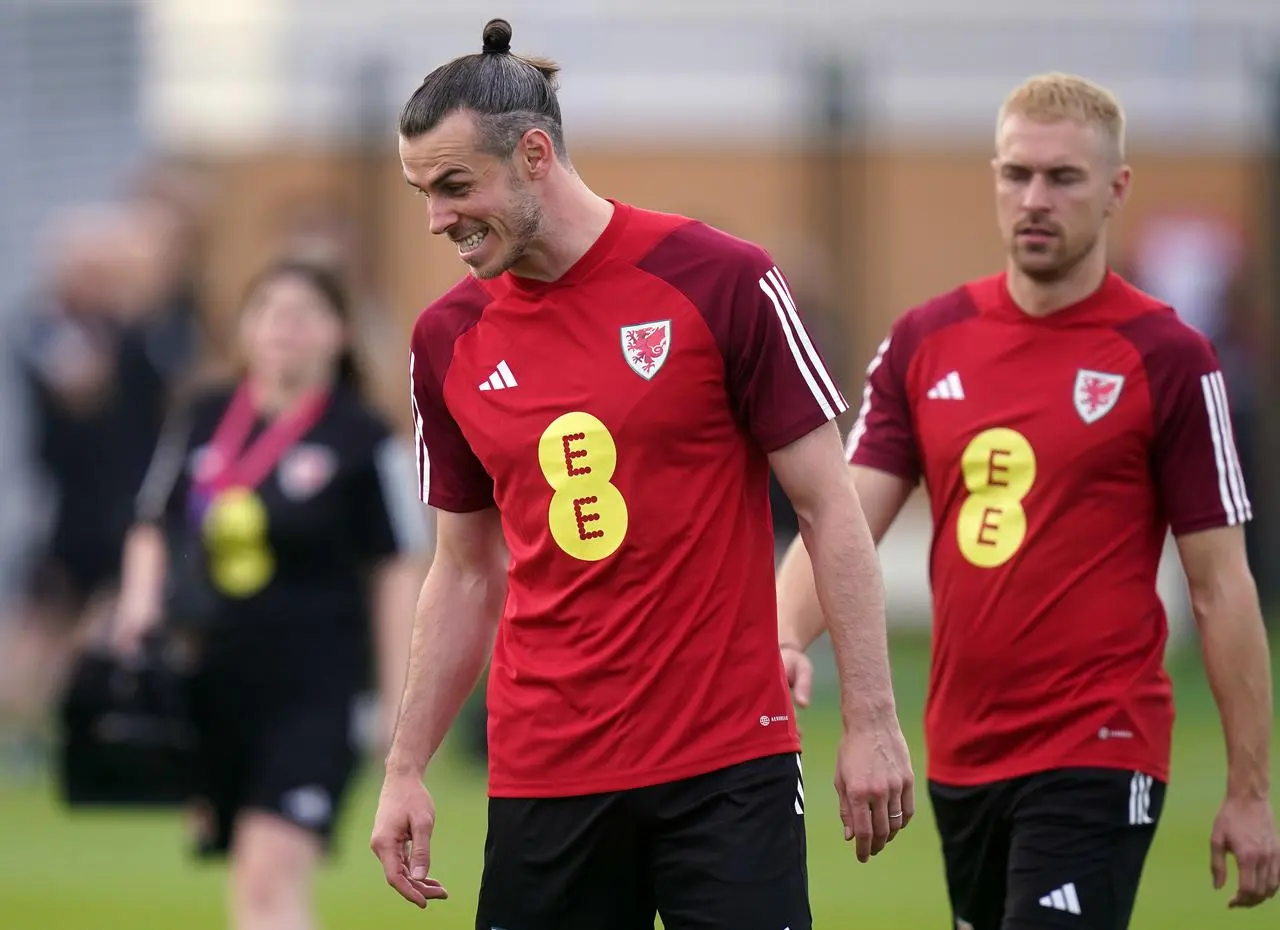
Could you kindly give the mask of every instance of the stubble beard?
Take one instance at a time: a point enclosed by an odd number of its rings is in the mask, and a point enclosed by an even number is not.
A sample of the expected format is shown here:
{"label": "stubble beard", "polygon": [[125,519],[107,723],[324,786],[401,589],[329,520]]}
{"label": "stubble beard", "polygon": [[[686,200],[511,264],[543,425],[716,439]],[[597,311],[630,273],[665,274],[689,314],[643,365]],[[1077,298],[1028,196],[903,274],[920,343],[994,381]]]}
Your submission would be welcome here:
{"label": "stubble beard", "polygon": [[[1039,262],[1027,262],[1021,250],[1015,244],[1012,252],[1014,261],[1020,272],[1034,282],[1044,285],[1054,284],[1066,278],[1092,251],[1098,241],[1096,236],[1074,251],[1068,251],[1069,244],[1060,238],[1054,245],[1053,251],[1058,253],[1058,260],[1047,264]],[[1038,257],[1045,253],[1030,253]]]}
{"label": "stubble beard", "polygon": [[474,276],[482,280],[489,280],[497,277],[510,270],[526,256],[530,246],[540,235],[543,225],[543,211],[535,196],[525,191],[518,191],[505,225],[509,231],[510,239],[505,253],[500,261],[491,268],[473,269]]}

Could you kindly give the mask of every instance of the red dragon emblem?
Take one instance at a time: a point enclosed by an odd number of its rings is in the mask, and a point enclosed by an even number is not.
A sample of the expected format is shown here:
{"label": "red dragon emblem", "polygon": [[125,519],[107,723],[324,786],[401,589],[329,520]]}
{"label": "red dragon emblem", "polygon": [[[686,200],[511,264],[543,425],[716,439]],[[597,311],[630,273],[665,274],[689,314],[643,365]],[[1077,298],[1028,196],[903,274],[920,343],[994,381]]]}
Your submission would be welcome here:
{"label": "red dragon emblem", "polygon": [[647,380],[652,379],[666,360],[670,346],[671,329],[669,321],[662,321],[635,325],[622,328],[621,333],[623,353],[628,365],[638,374]]}
{"label": "red dragon emblem", "polygon": [[1107,383],[1096,378],[1091,377],[1086,379],[1082,388],[1085,402],[1088,411],[1093,412],[1107,404],[1113,392],[1119,386],[1114,382]]}
{"label": "red dragon emblem", "polygon": [[1119,398],[1124,380],[1124,376],[1080,369],[1077,374],[1075,386],[1074,401],[1078,413],[1086,424],[1091,424],[1107,414],[1115,405]]}

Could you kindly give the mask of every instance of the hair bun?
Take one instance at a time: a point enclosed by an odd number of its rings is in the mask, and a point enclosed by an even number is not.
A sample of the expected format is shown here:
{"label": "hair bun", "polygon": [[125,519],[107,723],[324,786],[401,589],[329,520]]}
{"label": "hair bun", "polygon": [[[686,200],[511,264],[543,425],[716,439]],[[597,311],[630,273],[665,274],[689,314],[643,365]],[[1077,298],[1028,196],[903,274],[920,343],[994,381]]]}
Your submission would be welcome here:
{"label": "hair bun", "polygon": [[483,48],[483,53],[490,54],[508,54],[511,50],[512,27],[506,20],[499,18],[491,19],[485,26],[482,34]]}

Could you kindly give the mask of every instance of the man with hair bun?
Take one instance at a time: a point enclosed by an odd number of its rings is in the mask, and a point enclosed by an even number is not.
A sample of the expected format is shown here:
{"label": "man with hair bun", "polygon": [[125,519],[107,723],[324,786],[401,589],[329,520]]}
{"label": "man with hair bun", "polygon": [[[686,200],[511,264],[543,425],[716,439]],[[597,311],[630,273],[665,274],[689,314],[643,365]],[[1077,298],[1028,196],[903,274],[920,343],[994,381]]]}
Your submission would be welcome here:
{"label": "man with hair bun", "polygon": [[[1268,797],[1272,700],[1268,646],[1241,530],[1252,511],[1232,436],[1225,384],[1213,347],[1166,306],[1127,283],[1107,267],[1107,227],[1130,191],[1122,109],[1112,93],[1080,77],[1048,73],[1013,90],[998,114],[993,165],[998,225],[1009,255],[1005,271],[930,300],[899,318],[873,360],[845,453],[874,539],[881,539],[918,483],[925,482],[932,510],[933,659],[925,717],[930,796],[941,836],[953,917],[959,930],[1128,927],[1144,863],[1165,802],[1174,709],[1163,661],[1168,622],[1155,583],[1166,535],[1172,529],[1186,577],[1227,745],[1227,793],[1212,831],[1213,886],[1226,884],[1228,853],[1238,860],[1238,888],[1229,906],[1252,907],[1274,895],[1280,883],[1275,821]],[[812,671],[804,652],[824,625],[805,546],[796,544],[780,568],[780,642],[797,703],[806,704]]]}
{"label": "man with hair bun", "polygon": [[405,180],[424,198],[432,234],[448,236],[471,273],[421,313],[413,331],[409,363],[422,499],[438,510],[436,557],[419,600],[408,678],[371,842],[391,886],[420,907],[447,894],[429,868],[435,804],[423,785],[423,773],[489,658],[489,824],[476,928],[522,930],[650,930],[658,913],[667,929],[809,930],[804,793],[794,712],[778,647],[773,535],[768,500],[771,469],[793,503],[814,562],[840,671],[844,735],[835,773],[846,833],[864,862],[910,821],[914,807],[910,758],[897,720],[887,655],[882,584],[875,552],[841,454],[835,417],[848,407],[807,332],[784,275],[764,249],[684,217],[656,213],[595,195],[574,170],[564,142],[554,63],[512,54],[510,24],[494,19],[484,29],[483,49],[433,70],[404,106],[398,127]]}

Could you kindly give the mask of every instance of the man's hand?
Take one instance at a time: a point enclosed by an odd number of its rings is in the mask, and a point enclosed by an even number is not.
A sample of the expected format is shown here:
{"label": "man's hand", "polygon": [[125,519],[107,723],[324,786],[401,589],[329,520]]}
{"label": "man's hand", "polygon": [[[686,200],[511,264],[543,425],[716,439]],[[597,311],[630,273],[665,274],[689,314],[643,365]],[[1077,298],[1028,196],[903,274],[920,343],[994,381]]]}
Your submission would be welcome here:
{"label": "man's hand", "polygon": [[783,643],[780,648],[788,685],[792,689],[793,699],[798,707],[807,708],[811,699],[813,676],[813,664],[803,650],[793,644]]}
{"label": "man's hand", "polygon": [[873,725],[845,731],[839,748],[835,781],[846,840],[856,839],[856,852],[859,862],[865,862],[881,851],[911,820],[915,811],[913,774],[907,745],[896,718],[891,715]]}
{"label": "man's hand", "polygon": [[1265,798],[1234,798],[1229,796],[1224,802],[1215,820],[1211,841],[1211,864],[1214,888],[1220,891],[1227,882],[1227,854],[1233,855],[1237,860],[1238,888],[1228,907],[1253,907],[1274,896],[1280,886],[1280,850],[1275,819],[1271,806]]}
{"label": "man's hand", "polygon": [[402,774],[388,774],[384,782],[375,819],[371,843],[371,848],[382,864],[387,882],[407,900],[423,909],[431,899],[447,899],[448,892],[438,881],[427,877],[430,865],[430,842],[435,820],[435,808],[431,797],[418,777]]}

